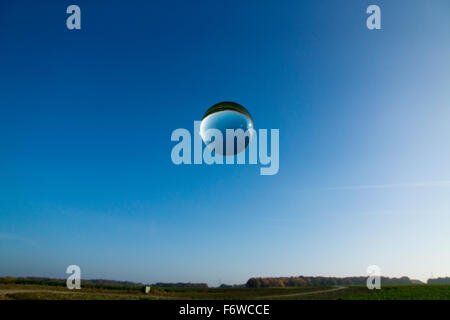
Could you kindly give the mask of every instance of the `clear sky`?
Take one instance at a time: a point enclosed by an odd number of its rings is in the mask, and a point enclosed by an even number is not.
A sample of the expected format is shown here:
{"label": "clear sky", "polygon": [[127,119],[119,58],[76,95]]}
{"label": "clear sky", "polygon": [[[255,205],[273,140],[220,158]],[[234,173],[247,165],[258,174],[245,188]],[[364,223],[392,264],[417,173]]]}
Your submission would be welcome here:
{"label": "clear sky", "polygon": [[[450,275],[450,1],[413,1],[81,1],[16,1],[0,1],[0,276],[42,276],[64,278],[68,264],[80,265],[83,278],[100,278],[152,282],[244,283],[251,276],[284,276],[307,275],[344,276],[365,275],[367,265],[379,265],[384,276],[407,276],[420,279]],[[171,160],[171,132],[179,127],[193,130],[193,120],[200,120],[208,107],[221,101],[237,101],[250,111],[256,128],[280,128],[280,167],[278,175],[260,176],[258,165],[174,165]],[[70,32],[66,27],[66,7],[72,3],[81,6],[82,30]],[[371,4],[380,5],[382,29],[371,31],[366,28],[366,8]]]}

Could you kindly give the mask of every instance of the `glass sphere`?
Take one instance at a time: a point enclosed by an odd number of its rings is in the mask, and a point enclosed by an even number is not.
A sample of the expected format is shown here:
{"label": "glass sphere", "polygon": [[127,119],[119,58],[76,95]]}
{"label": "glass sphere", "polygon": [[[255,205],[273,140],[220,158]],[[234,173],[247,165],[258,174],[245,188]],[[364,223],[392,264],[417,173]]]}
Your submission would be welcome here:
{"label": "glass sphere", "polygon": [[[223,144],[222,151],[215,149],[215,153],[230,156],[236,155],[246,149],[250,143],[254,135],[254,131],[248,129],[253,129],[253,120],[249,112],[242,106],[233,102],[221,102],[209,108],[204,115],[200,125],[200,134],[205,144],[208,146],[214,141],[210,134],[206,134],[208,129],[216,129],[221,132]],[[234,147],[227,150],[226,146],[227,134],[226,129],[232,129],[238,137],[240,134],[244,133],[244,136],[240,137],[245,143],[238,143],[239,138],[233,136],[234,142],[233,141]],[[242,128],[242,131],[237,130]]]}

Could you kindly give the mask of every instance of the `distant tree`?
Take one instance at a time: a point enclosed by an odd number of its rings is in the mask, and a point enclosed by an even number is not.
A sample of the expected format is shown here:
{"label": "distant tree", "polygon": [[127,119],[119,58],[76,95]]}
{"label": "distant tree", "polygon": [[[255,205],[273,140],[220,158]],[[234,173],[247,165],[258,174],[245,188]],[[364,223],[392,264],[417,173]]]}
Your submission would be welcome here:
{"label": "distant tree", "polygon": [[440,277],[438,278],[432,279],[428,279],[427,283],[430,284],[450,284],[450,277]]}
{"label": "distant tree", "polygon": [[[347,277],[343,278],[329,277],[310,277],[300,276],[298,277],[284,277],[262,278],[251,278],[246,282],[246,287],[250,288],[273,287],[282,287],[325,286],[348,285],[365,285],[368,277]],[[394,278],[382,277],[381,282],[385,284],[409,284],[413,283],[408,277]],[[443,281],[450,281],[450,278],[445,278],[449,280],[436,280],[440,283],[448,283]],[[431,282],[438,283],[430,279]]]}

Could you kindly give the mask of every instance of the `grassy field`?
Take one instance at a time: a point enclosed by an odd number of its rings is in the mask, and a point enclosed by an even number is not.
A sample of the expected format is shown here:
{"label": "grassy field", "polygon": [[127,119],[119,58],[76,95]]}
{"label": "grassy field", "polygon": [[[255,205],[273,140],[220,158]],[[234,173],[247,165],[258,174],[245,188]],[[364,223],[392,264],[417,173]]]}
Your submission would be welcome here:
{"label": "grassy field", "polygon": [[450,300],[450,285],[396,285],[398,286],[390,285],[382,288],[382,290],[377,290],[364,294],[359,294],[348,297],[348,299],[355,300]]}
{"label": "grassy field", "polygon": [[326,300],[420,300],[429,299],[450,300],[450,285],[393,285],[385,286],[380,290],[372,291],[363,286],[335,287],[301,287],[279,288],[265,288],[253,289],[249,288],[229,289],[208,288],[202,289],[160,288],[152,288],[151,294],[144,294],[138,287],[110,286],[88,286],[78,290],[71,291],[62,286],[21,284],[0,284],[0,300],[131,300],[186,299],[231,300],[237,299],[248,300]]}

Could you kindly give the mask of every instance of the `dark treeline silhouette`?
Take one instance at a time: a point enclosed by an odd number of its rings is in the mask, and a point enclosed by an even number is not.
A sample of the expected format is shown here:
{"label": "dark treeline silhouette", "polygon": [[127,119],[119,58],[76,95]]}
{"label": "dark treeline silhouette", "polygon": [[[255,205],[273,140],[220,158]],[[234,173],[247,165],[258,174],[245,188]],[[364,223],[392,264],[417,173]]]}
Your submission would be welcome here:
{"label": "dark treeline silhouette", "polygon": [[[66,279],[60,279],[41,277],[0,277],[0,284],[28,284],[43,285],[62,286],[66,286]],[[85,280],[81,279],[81,282],[84,287],[88,287],[109,288],[118,289],[122,288],[127,289],[139,288],[143,286],[143,284],[129,281],[108,280],[104,279],[87,279]],[[150,285],[155,287],[176,288],[208,288],[208,285],[205,283],[157,283]]]}
{"label": "dark treeline silhouette", "polygon": [[[42,277],[0,277],[0,283],[30,284],[55,285],[66,286],[66,279],[61,279]],[[128,281],[111,280],[103,279],[81,279],[81,284],[104,285],[127,286],[141,286],[144,284]]]}
{"label": "dark treeline silhouette", "polygon": [[428,279],[427,283],[430,284],[450,284],[450,277],[440,277],[438,278],[432,279]]}
{"label": "dark treeline silhouette", "polygon": [[231,288],[246,288],[246,284],[232,284],[234,285],[226,284],[221,284],[218,288],[226,289]]}
{"label": "dark treeline silhouette", "polygon": [[[0,284],[28,284],[41,285],[62,286],[66,286],[66,279],[60,279],[41,277],[0,277]],[[81,279],[82,286],[86,287],[90,287],[120,289],[133,289],[140,288],[145,284],[128,281],[124,281],[101,279],[87,279],[85,280]],[[205,283],[155,283],[150,286],[169,288],[208,288],[208,285]]]}
{"label": "dark treeline silhouette", "polygon": [[[296,277],[284,277],[262,278],[250,278],[245,285],[249,288],[276,287],[292,287],[315,286],[327,286],[350,285],[366,285],[367,281],[367,277],[347,277],[343,278],[331,277],[323,277],[319,276],[315,277],[301,276]],[[412,284],[411,280],[407,277],[395,278],[381,277],[381,284]]]}
{"label": "dark treeline silhouette", "polygon": [[205,283],[165,283],[157,282],[159,283],[152,284],[152,286],[164,288],[208,288],[208,285]]}

